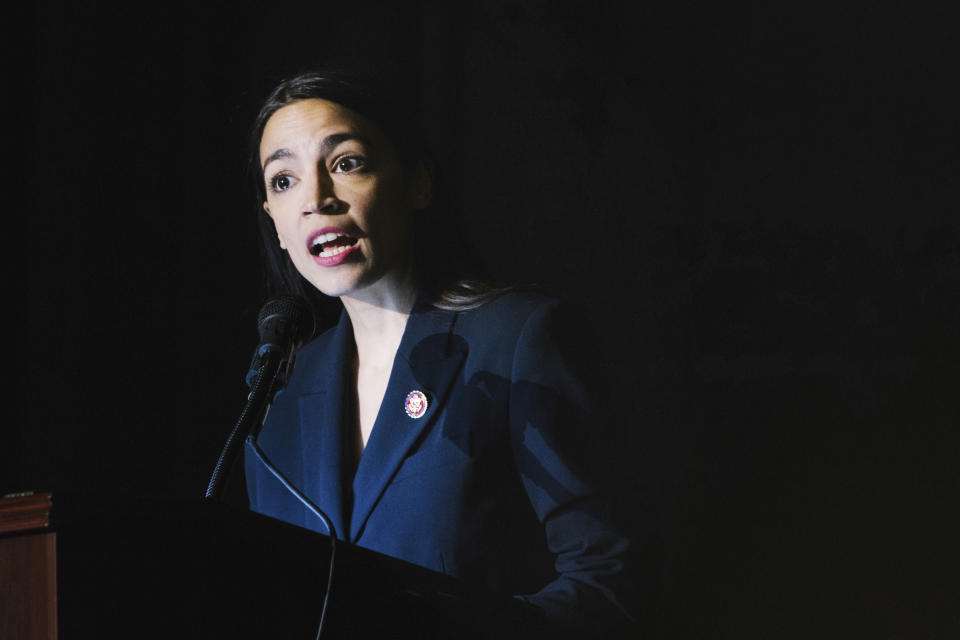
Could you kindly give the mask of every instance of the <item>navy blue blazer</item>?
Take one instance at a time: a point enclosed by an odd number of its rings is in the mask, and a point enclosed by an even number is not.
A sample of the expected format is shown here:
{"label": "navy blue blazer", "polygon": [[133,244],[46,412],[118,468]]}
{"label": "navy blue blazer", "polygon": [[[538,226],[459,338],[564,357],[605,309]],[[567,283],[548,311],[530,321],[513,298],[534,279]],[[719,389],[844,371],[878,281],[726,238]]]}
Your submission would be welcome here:
{"label": "navy blue blazer", "polygon": [[[586,396],[553,339],[554,301],[538,295],[510,293],[471,311],[452,313],[418,302],[409,318],[373,430],[358,463],[349,455],[356,428],[350,370],[355,349],[349,316],[343,312],[337,325],[299,350],[288,386],[277,395],[256,443],[281,472],[329,516],[340,539],[524,599],[546,611],[552,619],[622,616],[617,585],[623,581],[628,539],[610,527],[603,498],[588,481],[589,469],[580,458],[592,436]],[[249,503],[254,511],[326,534],[326,527],[279,484],[248,444],[244,457]],[[403,406],[411,390],[422,390],[429,403],[423,417],[409,417]]]}

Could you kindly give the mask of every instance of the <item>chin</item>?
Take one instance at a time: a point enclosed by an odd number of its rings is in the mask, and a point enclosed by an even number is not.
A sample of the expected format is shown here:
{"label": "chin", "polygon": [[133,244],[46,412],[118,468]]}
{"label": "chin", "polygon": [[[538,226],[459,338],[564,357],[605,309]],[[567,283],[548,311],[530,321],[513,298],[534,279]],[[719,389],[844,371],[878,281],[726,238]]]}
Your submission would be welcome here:
{"label": "chin", "polygon": [[314,282],[312,282],[313,286],[319,291],[326,296],[339,298],[346,295],[350,295],[355,289],[355,287],[345,286],[333,286],[327,283],[321,285]]}
{"label": "chin", "polygon": [[327,273],[328,277],[322,278],[308,279],[314,287],[326,296],[339,298],[343,296],[348,296],[356,293],[366,287],[360,278],[354,277],[331,278]]}
{"label": "chin", "polygon": [[358,296],[362,297],[364,291],[382,280],[383,274],[374,265],[359,262],[352,264],[342,264],[333,268],[312,266],[306,273],[300,272],[311,284],[315,288],[325,295],[331,297]]}

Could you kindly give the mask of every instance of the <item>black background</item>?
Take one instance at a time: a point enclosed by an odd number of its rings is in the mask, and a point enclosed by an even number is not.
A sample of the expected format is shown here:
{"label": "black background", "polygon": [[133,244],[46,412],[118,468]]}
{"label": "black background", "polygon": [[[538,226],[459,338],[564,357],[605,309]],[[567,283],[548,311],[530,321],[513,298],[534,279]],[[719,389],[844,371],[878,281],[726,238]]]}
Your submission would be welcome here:
{"label": "black background", "polygon": [[265,4],[252,9],[232,3],[120,5],[43,2],[11,14],[6,101],[14,110],[7,130],[7,279],[14,387],[4,429],[0,489],[193,499],[199,496],[239,408],[262,295],[251,191],[245,173],[245,133],[260,100],[280,78],[320,62],[370,64],[401,79],[434,133],[462,236],[475,239],[489,277],[539,284],[591,316],[582,336],[619,438],[609,464],[623,469],[634,521],[651,563],[657,597],[643,601],[652,632],[660,637],[955,637],[960,627],[956,526],[960,260],[956,199],[958,162],[955,40],[946,11],[905,6],[738,8],[682,3],[661,7],[581,3],[562,9],[552,3]]}

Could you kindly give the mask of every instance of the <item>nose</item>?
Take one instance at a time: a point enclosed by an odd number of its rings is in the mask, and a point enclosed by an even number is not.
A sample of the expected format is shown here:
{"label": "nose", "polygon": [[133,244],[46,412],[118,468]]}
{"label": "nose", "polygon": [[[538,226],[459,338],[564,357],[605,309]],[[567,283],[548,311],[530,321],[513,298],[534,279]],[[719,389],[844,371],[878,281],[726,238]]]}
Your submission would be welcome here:
{"label": "nose", "polygon": [[316,173],[315,179],[311,180],[312,188],[307,190],[303,211],[303,215],[317,214],[334,215],[344,212],[346,208],[345,204],[337,197],[334,183],[330,175],[321,168]]}

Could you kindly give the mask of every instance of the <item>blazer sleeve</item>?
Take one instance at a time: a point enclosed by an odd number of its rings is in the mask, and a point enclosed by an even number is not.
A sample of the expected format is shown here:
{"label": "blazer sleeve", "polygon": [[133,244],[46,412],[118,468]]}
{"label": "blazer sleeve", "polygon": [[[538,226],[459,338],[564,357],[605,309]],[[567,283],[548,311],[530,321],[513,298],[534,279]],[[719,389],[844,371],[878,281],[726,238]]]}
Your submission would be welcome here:
{"label": "blazer sleeve", "polygon": [[613,523],[610,480],[602,478],[605,448],[616,445],[601,438],[598,426],[593,421],[589,398],[562,349],[562,333],[555,301],[537,306],[523,326],[514,351],[509,400],[509,422],[514,459],[528,498],[544,529],[547,546],[555,556],[555,569],[559,576],[536,593],[517,596],[543,610],[551,621],[578,626],[620,626],[634,619],[625,593],[629,591],[628,553],[632,542]]}

